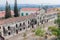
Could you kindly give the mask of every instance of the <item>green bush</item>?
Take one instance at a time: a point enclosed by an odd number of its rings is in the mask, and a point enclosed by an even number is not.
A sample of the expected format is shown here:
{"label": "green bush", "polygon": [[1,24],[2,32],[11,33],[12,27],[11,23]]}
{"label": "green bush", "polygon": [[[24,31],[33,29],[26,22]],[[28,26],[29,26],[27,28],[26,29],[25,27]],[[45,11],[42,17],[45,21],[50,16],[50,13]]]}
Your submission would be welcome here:
{"label": "green bush", "polygon": [[49,27],[48,29],[50,30],[52,34],[58,37],[60,36],[60,29],[57,27]]}
{"label": "green bush", "polygon": [[35,30],[32,30],[32,32],[35,32]]}
{"label": "green bush", "polygon": [[24,32],[23,37],[26,37],[27,34],[25,33]]}
{"label": "green bush", "polygon": [[58,28],[54,26],[50,26],[49,28],[48,26],[48,30],[53,31],[57,29]]}
{"label": "green bush", "polygon": [[38,28],[38,29],[35,30],[35,34],[38,36],[43,36],[44,34],[44,30]]}

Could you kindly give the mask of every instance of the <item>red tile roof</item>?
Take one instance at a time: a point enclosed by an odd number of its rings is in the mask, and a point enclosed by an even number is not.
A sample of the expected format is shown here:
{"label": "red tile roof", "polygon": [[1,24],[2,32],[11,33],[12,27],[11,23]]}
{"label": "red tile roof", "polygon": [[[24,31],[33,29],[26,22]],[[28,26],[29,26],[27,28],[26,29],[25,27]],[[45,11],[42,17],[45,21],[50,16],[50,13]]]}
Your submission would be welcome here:
{"label": "red tile roof", "polygon": [[54,8],[49,8],[48,10],[47,8],[47,13],[54,12],[55,11]]}
{"label": "red tile roof", "polygon": [[59,12],[57,11],[53,8],[49,8],[48,10],[47,8],[47,13],[44,14],[48,15],[51,14],[55,14]]}
{"label": "red tile roof", "polygon": [[17,17],[6,19],[0,20],[0,25],[6,24],[14,22],[22,21],[26,19],[30,19],[36,16],[37,15],[32,14],[28,16],[23,16]]}
{"label": "red tile roof", "polygon": [[25,11],[37,11],[41,9],[37,8],[23,8],[20,10]]}
{"label": "red tile roof", "polygon": [[[5,11],[0,11],[0,18],[5,16]],[[14,15],[14,13],[11,9],[11,14]]]}

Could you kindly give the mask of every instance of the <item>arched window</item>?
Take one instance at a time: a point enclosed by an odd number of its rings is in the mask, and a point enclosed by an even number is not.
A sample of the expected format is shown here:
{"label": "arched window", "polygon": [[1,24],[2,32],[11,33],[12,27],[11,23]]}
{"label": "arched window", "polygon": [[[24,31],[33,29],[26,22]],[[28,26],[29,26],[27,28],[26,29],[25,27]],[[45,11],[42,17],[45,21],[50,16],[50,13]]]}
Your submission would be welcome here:
{"label": "arched window", "polygon": [[22,29],[23,28],[20,28],[20,32]]}
{"label": "arched window", "polygon": [[25,22],[23,22],[23,25],[25,25]]}
{"label": "arched window", "polygon": [[22,28],[25,29],[25,27]]}
{"label": "arched window", "polygon": [[28,29],[30,27],[28,24]]}
{"label": "arched window", "polygon": [[16,30],[16,34],[18,34],[18,30]]}
{"label": "arched window", "polygon": [[21,22],[20,25],[21,26],[22,26]]}
{"label": "arched window", "polygon": [[7,36],[7,32],[4,26],[3,27],[3,35],[6,36]]}
{"label": "arched window", "polygon": [[8,35],[11,35],[10,31],[9,33],[8,31]]}
{"label": "arched window", "polygon": [[1,35],[2,35],[1,31],[0,34]]}
{"label": "arched window", "polygon": [[9,25],[8,28],[9,31],[11,29]]}
{"label": "arched window", "polygon": [[21,16],[24,16],[24,13],[21,13]]}
{"label": "arched window", "polygon": [[29,25],[29,20],[28,23]]}
{"label": "arched window", "polygon": [[17,23],[16,25],[16,29],[18,27]]}
{"label": "arched window", "polygon": [[0,28],[1,30],[1,25]]}
{"label": "arched window", "polygon": [[26,13],[26,17],[28,14],[29,13]]}
{"label": "arched window", "polygon": [[33,24],[37,24],[37,20],[36,19],[32,19],[31,22]]}

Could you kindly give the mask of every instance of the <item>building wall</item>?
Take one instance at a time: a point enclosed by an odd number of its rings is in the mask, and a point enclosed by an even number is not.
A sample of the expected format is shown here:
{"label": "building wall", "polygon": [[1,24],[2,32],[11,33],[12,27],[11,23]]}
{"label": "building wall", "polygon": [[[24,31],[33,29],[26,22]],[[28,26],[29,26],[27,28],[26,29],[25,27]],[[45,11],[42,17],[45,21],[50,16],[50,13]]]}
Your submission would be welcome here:
{"label": "building wall", "polygon": [[46,10],[42,9],[40,11],[40,21],[43,20],[44,22],[44,23],[48,21],[55,21],[53,20],[57,19],[57,11],[45,13],[45,11]]}
{"label": "building wall", "polygon": [[42,8],[40,11],[40,14],[44,14],[45,12],[44,8],[43,10]]}
{"label": "building wall", "polygon": [[29,16],[31,14],[33,13],[36,13],[36,11],[22,11],[21,9],[20,14],[21,17],[22,15],[21,14],[23,13],[25,17],[27,12]]}
{"label": "building wall", "polygon": [[[16,32],[16,29],[20,29],[18,28],[16,28],[16,24],[17,24],[19,28],[20,23],[23,25],[23,22],[25,22],[26,26],[27,25],[27,21],[21,21],[21,22],[12,23],[5,24],[0,27],[2,27],[2,31],[1,29],[3,35],[1,35],[5,37],[9,36],[10,37],[12,35],[17,34],[13,31],[15,30]],[[7,32],[6,35],[4,35],[3,30],[3,26]],[[8,26],[10,26],[11,30],[8,30]],[[8,35],[8,32],[11,32],[11,35]],[[23,27],[23,26],[22,26],[22,27]]]}
{"label": "building wall", "polygon": [[[0,27],[2,27],[1,30],[2,36],[7,39],[15,35],[16,35],[16,30],[18,30],[18,34],[22,31],[24,31],[29,28],[27,27],[31,25],[30,24],[31,19],[27,19],[27,20],[17,22],[7,23],[9,24],[4,24]],[[4,35],[3,30],[4,32],[3,28],[5,28],[6,32]],[[10,30],[8,30],[8,25],[10,28]],[[22,26],[19,26],[21,22]],[[10,35],[8,34],[10,31],[11,34]],[[17,23],[17,27],[16,29],[16,25]],[[25,23],[25,25],[22,24]],[[25,28],[25,29],[22,28],[26,27]],[[22,30],[20,30],[21,27]],[[28,23],[29,20],[29,25]]]}
{"label": "building wall", "polygon": [[2,34],[3,30],[2,32],[2,26],[0,26],[0,35],[4,35]]}
{"label": "building wall", "polygon": [[[0,29],[2,33],[3,36],[6,37],[11,37],[12,34],[12,37],[15,33],[16,35],[16,30],[18,30],[18,33],[21,32],[20,29],[21,27],[23,31],[23,27],[28,28],[28,26],[31,24],[28,24],[28,20],[30,22],[32,20],[28,19],[27,20],[16,22],[5,24],[1,26],[2,28]],[[57,17],[57,13],[47,14],[46,16],[45,11],[46,10],[42,10],[41,9],[40,14],[33,18],[35,18],[39,24],[41,20],[42,17],[43,20],[46,19],[46,20],[49,19],[49,21],[55,20]],[[24,13],[24,17],[25,16],[27,12],[29,16],[31,13],[36,13],[36,11],[20,11],[20,17],[22,12]],[[3,31],[3,26],[5,28],[7,32],[5,36],[4,35]],[[8,26],[12,27],[11,28],[11,30],[8,30]],[[11,35],[8,35],[8,32],[11,32]],[[23,25],[24,21],[26,25]],[[20,26],[20,22],[22,25],[23,26]],[[17,23],[17,28],[16,26]],[[38,10],[37,12],[39,12]],[[36,25],[35,24],[35,26],[36,26]],[[44,18],[44,19],[43,19],[43,18]]]}
{"label": "building wall", "polygon": [[49,21],[55,21],[53,20],[57,19],[57,13],[53,13],[51,14],[45,15],[45,19],[47,19]]}

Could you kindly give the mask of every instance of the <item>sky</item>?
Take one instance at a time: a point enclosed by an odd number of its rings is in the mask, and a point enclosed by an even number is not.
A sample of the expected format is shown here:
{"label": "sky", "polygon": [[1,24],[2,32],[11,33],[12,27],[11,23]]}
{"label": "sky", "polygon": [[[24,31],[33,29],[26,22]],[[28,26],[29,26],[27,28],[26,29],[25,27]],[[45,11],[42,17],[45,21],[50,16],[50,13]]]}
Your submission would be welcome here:
{"label": "sky", "polygon": [[[58,5],[59,4],[60,6],[60,0],[17,0],[17,3],[20,4],[33,4],[42,5],[40,4],[47,5]],[[6,0],[1,0],[0,1],[0,5],[4,5],[3,4],[5,5]],[[10,4],[14,4],[14,0],[7,0],[9,3]]]}

